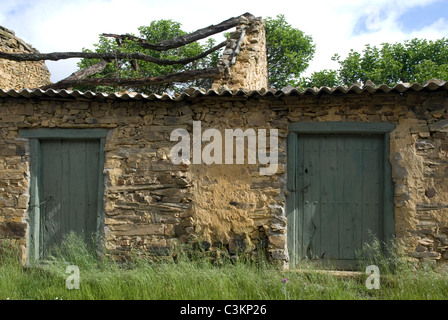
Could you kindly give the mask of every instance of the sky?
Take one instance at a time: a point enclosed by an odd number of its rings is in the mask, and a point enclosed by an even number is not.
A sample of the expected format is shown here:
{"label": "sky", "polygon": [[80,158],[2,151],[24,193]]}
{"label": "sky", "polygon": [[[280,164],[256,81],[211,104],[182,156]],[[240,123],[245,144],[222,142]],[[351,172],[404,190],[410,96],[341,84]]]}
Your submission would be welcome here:
{"label": "sky", "polygon": [[[395,43],[414,38],[422,38],[433,40],[448,36],[448,0],[354,0],[302,1],[244,0],[208,1],[190,0],[186,1],[174,0],[80,0],[59,1],[53,0],[0,0],[0,25],[12,30],[19,37],[42,53],[72,51],[80,51],[84,48],[94,49],[101,33],[113,33],[120,34],[131,33],[138,34],[138,26],[148,26],[152,20],[169,19],[180,22],[184,31],[191,32],[242,14],[248,12],[257,17],[275,17],[282,13],[290,25],[311,36],[316,47],[316,52],[304,76],[309,76],[312,72],[324,69],[338,69],[338,64],[330,59],[336,53],[345,58],[351,49],[361,52],[367,44],[379,46],[384,42]],[[51,80],[55,82],[67,77],[77,69],[77,59],[46,62],[51,74]],[[218,40],[223,39],[223,35],[218,35]]]}

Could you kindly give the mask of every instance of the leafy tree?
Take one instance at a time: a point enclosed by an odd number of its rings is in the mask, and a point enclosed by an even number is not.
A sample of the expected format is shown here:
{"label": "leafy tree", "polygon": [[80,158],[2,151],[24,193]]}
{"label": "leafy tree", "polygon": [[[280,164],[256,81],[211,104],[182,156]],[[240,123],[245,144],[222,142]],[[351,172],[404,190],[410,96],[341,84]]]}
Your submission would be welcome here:
{"label": "leafy tree", "polygon": [[276,19],[269,17],[265,18],[266,28],[266,42],[269,82],[271,87],[281,88],[286,86],[295,84],[296,80],[300,75],[309,65],[309,61],[313,58],[315,51],[315,46],[312,42],[312,37],[297,29],[291,27],[286,21],[284,15],[277,15]]}
{"label": "leafy tree", "polygon": [[[376,85],[383,84],[393,85],[397,83],[407,82],[411,83],[416,82],[420,83],[435,78],[448,81],[448,39],[443,38],[435,41],[429,41],[425,39],[415,39],[393,44],[383,43],[381,47],[366,45],[364,50],[360,53],[352,49],[348,55],[344,60],[337,54],[332,57],[332,60],[337,61],[340,67],[337,72],[337,84],[341,84],[350,85],[356,82],[364,83],[368,80],[373,81]],[[321,85],[334,85],[334,78],[324,79],[322,73],[314,73],[310,78],[302,79],[301,85],[312,83],[318,83]],[[337,71],[330,71],[324,71],[332,74]]]}
{"label": "leafy tree", "polygon": [[[204,58],[197,60],[186,65],[174,64],[176,65],[160,65],[144,61],[136,61],[124,59],[109,62],[105,69],[100,73],[92,76],[102,78],[110,77],[125,78],[144,78],[161,76],[166,74],[201,68],[216,66],[219,56],[219,52],[215,51]],[[119,42],[114,39],[100,35],[99,41],[95,46],[94,52],[101,53],[110,52],[121,52],[126,53],[139,52],[156,58],[172,60],[178,60],[184,58],[190,58],[198,55],[214,46],[215,42],[211,37],[202,45],[197,41],[181,47],[164,51],[160,51],[145,49],[138,45],[135,40],[127,39]],[[138,28],[139,32],[138,37],[144,39],[150,43],[157,43],[161,41],[175,38],[187,34],[181,28],[181,24],[170,20],[158,20],[153,22],[148,26],[142,26]],[[145,93],[161,93],[169,90],[178,91],[185,87],[192,86],[210,86],[210,79],[203,79],[175,85],[170,83],[153,85],[141,88],[131,88],[133,90]],[[107,87],[87,87],[77,87],[82,90],[96,90],[106,92],[114,92],[117,88]],[[93,59],[82,59],[78,64],[79,69],[83,69],[100,61]],[[87,49],[83,49],[84,52],[93,52],[92,50]]]}

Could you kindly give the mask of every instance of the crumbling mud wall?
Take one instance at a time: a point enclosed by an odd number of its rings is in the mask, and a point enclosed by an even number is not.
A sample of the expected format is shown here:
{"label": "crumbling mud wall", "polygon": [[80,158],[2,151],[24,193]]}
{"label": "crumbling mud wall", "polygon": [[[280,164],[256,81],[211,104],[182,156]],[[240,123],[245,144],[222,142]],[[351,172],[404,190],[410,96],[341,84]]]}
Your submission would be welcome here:
{"label": "crumbling mud wall", "polygon": [[[445,90],[433,92],[426,91],[401,93],[363,93],[286,96],[276,98],[253,95],[249,97],[213,95],[179,100],[135,100],[131,98],[121,99],[115,96],[91,98],[69,95],[64,98],[21,98],[4,95],[0,100],[1,133],[0,140],[0,239],[11,238],[21,244],[25,255],[28,249],[30,156],[29,139],[19,138],[19,130],[34,128],[105,128],[109,130],[105,143],[104,192],[104,235],[108,252],[117,257],[123,257],[134,251],[154,256],[169,255],[172,247],[182,243],[197,240],[203,241],[208,251],[227,251],[231,256],[238,252],[257,253],[261,247],[274,260],[288,264],[286,205],[287,152],[286,143],[289,124],[295,122],[350,121],[396,123],[396,128],[390,133],[390,159],[394,184],[395,226],[396,237],[404,246],[410,257],[446,263],[448,259],[448,109],[448,96]],[[243,164],[195,164],[192,160],[173,165],[169,151],[179,142],[170,140],[174,129],[185,129],[193,139],[193,121],[200,121],[203,133],[208,129],[218,129],[224,137],[226,129],[278,129],[278,170],[270,175],[260,175],[260,163],[248,164],[247,156]],[[203,141],[202,148],[209,143]]]}
{"label": "crumbling mud wall", "polygon": [[[20,90],[26,88],[30,89],[39,87],[45,85],[50,84],[50,73],[44,62],[42,61],[31,62],[31,61],[22,62],[0,59],[0,88],[7,90],[11,89]],[[14,32],[5,28],[0,25],[0,51],[10,53],[29,53],[38,52],[37,50],[22,40],[15,36]]]}

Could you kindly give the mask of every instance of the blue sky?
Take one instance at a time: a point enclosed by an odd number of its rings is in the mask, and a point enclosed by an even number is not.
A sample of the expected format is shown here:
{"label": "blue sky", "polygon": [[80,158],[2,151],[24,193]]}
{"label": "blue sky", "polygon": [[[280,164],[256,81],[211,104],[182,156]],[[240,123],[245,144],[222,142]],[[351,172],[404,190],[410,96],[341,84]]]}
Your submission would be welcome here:
{"label": "blue sky", "polygon": [[[365,44],[378,45],[384,42],[394,43],[417,37],[433,40],[448,36],[448,0],[385,0],[291,1],[254,0],[217,2],[194,0],[185,1],[175,0],[72,0],[68,1],[44,0],[0,0],[0,25],[15,31],[16,35],[42,52],[81,51],[82,48],[92,48],[100,33],[137,33],[138,26],[147,25],[153,20],[170,19],[180,22],[184,30],[190,32],[247,12],[263,17],[274,17],[279,14],[284,14],[289,23],[312,37],[316,46],[316,54],[305,75],[324,69],[337,68],[337,64],[330,59],[336,53],[344,57],[352,48],[361,52]],[[76,70],[76,58],[64,61],[46,62],[52,74],[52,81],[57,81],[68,76]]]}
{"label": "blue sky", "polygon": [[416,6],[411,8],[404,13],[400,16],[399,21],[401,26],[406,32],[410,32],[414,31],[419,30],[432,23],[441,19],[447,20],[448,12],[448,1],[439,1],[432,4],[424,6]]}

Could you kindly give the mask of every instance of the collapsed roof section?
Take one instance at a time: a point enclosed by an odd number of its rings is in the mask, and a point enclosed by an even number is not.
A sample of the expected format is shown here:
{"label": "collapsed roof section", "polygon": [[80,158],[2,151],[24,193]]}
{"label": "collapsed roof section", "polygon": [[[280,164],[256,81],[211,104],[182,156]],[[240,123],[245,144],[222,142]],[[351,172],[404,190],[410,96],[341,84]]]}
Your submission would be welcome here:
{"label": "collapsed roof section", "polygon": [[[237,31],[231,34],[230,38],[194,57],[177,60],[169,60],[152,57],[139,52],[132,53],[116,52],[101,53],[87,52],[21,53],[12,53],[0,52],[0,59],[4,59],[16,61],[37,61],[50,60],[54,61],[73,58],[100,59],[99,62],[85,69],[75,72],[67,78],[55,83],[40,87],[42,89],[64,89],[79,85],[86,85],[144,86],[155,84],[174,82],[182,82],[191,80],[209,78],[218,79],[225,75],[230,75],[229,70],[236,62],[236,56],[240,53],[243,41],[247,34],[246,30],[256,20],[259,24],[262,18],[255,18],[251,13],[246,13],[240,16],[231,18],[216,25],[212,25],[183,36],[153,44],[149,43],[145,40],[128,34],[123,35],[109,34],[103,34],[103,36],[115,38],[119,40],[131,39],[142,48],[146,48],[161,51],[177,48],[232,28],[237,27]],[[186,64],[198,60],[225,46],[224,53],[216,67],[191,70],[154,77],[134,79],[130,78],[88,78],[104,70],[108,61],[119,59],[140,60],[162,65]]]}

